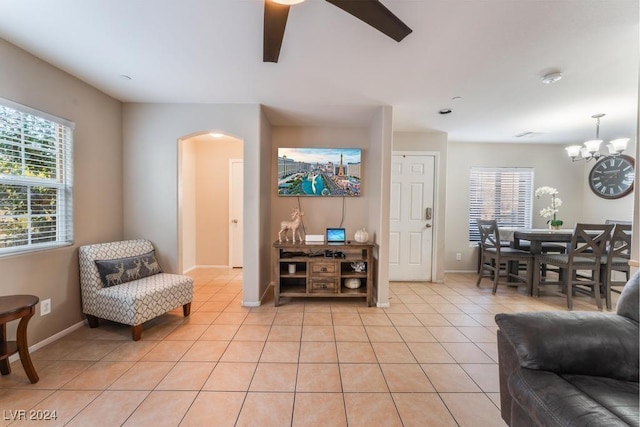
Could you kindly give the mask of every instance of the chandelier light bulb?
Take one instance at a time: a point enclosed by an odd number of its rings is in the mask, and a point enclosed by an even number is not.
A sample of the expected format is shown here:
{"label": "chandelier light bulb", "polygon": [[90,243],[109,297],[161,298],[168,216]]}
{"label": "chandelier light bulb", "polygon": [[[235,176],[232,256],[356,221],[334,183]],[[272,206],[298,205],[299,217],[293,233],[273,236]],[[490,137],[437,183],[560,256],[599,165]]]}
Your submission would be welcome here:
{"label": "chandelier light bulb", "polygon": [[574,145],[565,148],[567,152],[567,153],[570,157],[574,158],[580,155],[580,152],[582,147],[578,145]]}
{"label": "chandelier light bulb", "polygon": [[628,138],[620,138],[610,141],[610,143],[606,146],[610,149],[610,153],[621,153],[625,150],[626,150],[628,143],[630,139]]}
{"label": "chandelier light bulb", "polygon": [[600,145],[602,142],[602,140],[592,140],[584,142],[584,145],[587,151],[592,154],[597,152],[599,149]]}

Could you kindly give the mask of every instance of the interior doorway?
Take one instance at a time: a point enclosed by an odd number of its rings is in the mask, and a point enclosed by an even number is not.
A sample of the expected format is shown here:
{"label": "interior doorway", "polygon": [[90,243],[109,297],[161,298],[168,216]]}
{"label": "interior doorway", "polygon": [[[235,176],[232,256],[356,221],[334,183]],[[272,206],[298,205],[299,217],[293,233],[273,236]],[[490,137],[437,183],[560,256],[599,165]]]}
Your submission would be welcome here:
{"label": "interior doorway", "polygon": [[392,157],[391,174],[390,234],[389,245],[389,279],[395,281],[432,281],[432,270],[435,200],[434,188],[435,174],[435,156],[409,152],[394,152]]}
{"label": "interior doorway", "polygon": [[[231,234],[232,212],[231,205],[233,200],[243,200],[243,185],[234,185],[231,171],[232,159],[242,161],[243,155],[243,141],[234,137],[206,132],[187,136],[179,140],[178,151],[178,268],[183,273],[197,268],[232,267],[232,250],[234,250],[233,260],[242,259],[242,247],[234,249],[230,243],[232,238]],[[242,212],[234,214],[238,230],[243,228]],[[243,267],[241,262],[237,267]]]}

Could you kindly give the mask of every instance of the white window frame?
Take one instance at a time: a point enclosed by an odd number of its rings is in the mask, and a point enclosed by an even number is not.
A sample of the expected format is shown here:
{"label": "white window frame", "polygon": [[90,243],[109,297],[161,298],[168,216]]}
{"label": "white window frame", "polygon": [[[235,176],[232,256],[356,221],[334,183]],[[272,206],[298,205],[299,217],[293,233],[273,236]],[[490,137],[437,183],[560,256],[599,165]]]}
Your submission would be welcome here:
{"label": "white window frame", "polygon": [[[39,148],[38,153],[49,152],[55,155],[55,177],[47,178],[28,176],[23,168],[22,174],[8,174],[0,172],[0,184],[27,187],[27,214],[18,215],[27,218],[27,238],[25,244],[11,244],[17,242],[5,241],[1,222],[16,216],[0,210],[0,257],[20,253],[54,248],[73,244],[73,131],[75,127],[74,123],[0,97],[0,144],[14,144],[22,159],[24,169],[26,162],[25,158],[26,146],[23,132],[19,141],[5,139],[4,127],[10,118],[13,121],[28,117],[34,117],[57,127],[55,145],[52,149]],[[31,213],[31,189],[35,186],[56,189],[55,240],[44,242],[34,242],[32,234],[32,221],[41,214]],[[33,129],[28,121],[23,121],[23,127]]]}
{"label": "white window frame", "polygon": [[469,175],[469,209],[468,222],[469,242],[479,242],[479,233],[477,223],[477,219],[495,219],[500,227],[531,228],[532,222],[534,172],[533,168],[495,167],[471,167]]}

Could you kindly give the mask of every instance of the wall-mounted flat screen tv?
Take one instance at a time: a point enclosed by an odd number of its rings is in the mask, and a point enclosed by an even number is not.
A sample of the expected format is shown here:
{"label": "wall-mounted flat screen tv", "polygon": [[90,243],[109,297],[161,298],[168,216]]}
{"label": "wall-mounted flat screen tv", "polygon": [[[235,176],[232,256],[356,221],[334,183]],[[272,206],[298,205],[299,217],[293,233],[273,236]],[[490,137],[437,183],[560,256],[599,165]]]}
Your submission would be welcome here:
{"label": "wall-mounted flat screen tv", "polygon": [[361,149],[353,148],[278,148],[278,174],[277,179],[278,195],[285,196],[314,196],[319,197],[342,196],[360,196],[362,168],[361,159]]}

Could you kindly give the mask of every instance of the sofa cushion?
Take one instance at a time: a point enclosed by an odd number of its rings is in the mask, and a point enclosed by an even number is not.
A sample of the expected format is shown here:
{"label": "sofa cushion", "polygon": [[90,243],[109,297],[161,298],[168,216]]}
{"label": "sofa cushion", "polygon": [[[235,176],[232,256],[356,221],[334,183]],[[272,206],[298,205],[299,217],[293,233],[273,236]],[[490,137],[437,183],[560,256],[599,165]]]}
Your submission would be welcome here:
{"label": "sofa cushion", "polygon": [[562,378],[603,406],[630,425],[639,425],[639,384],[635,382],[621,381],[608,378],[596,377],[584,375],[562,375]]}
{"label": "sofa cushion", "polygon": [[158,316],[192,301],[193,297],[193,280],[190,276],[161,273],[115,286],[105,287],[98,291],[95,297],[95,309],[98,317],[130,325],[137,325]]}
{"label": "sofa cushion", "polygon": [[[511,375],[508,382],[509,391],[513,398],[513,403],[519,406],[531,419],[537,425],[572,426],[627,426],[629,420],[619,418],[616,414],[560,376],[551,372],[519,368]],[[616,397],[610,398],[615,401],[617,397],[617,390],[621,390],[626,403],[628,395],[628,386],[632,383],[604,378],[592,377],[593,381],[589,387],[594,386],[598,383],[603,389],[616,393]],[[632,425],[638,426],[638,408],[636,403],[635,412],[635,420],[631,419]],[[578,384],[586,382],[574,378]],[[636,384],[636,401],[637,403],[637,382]],[[620,388],[615,387],[619,384]]]}
{"label": "sofa cushion", "polygon": [[640,313],[639,302],[640,302],[639,293],[640,271],[635,273],[627,283],[626,283],[618,300],[616,308],[616,313],[619,315],[624,316],[638,322]]}
{"label": "sofa cushion", "polygon": [[531,369],[545,370],[561,374],[579,374],[607,377],[628,381],[638,381],[640,353],[639,346],[638,323],[626,317],[598,312],[534,312],[530,313],[502,313],[495,316],[496,322],[505,337],[514,348],[518,357],[520,366]]}
{"label": "sofa cushion", "polygon": [[142,255],[114,259],[102,260],[94,260],[99,273],[103,286],[108,287],[128,282],[160,273],[162,272],[156,259],[154,251],[151,251]]}

